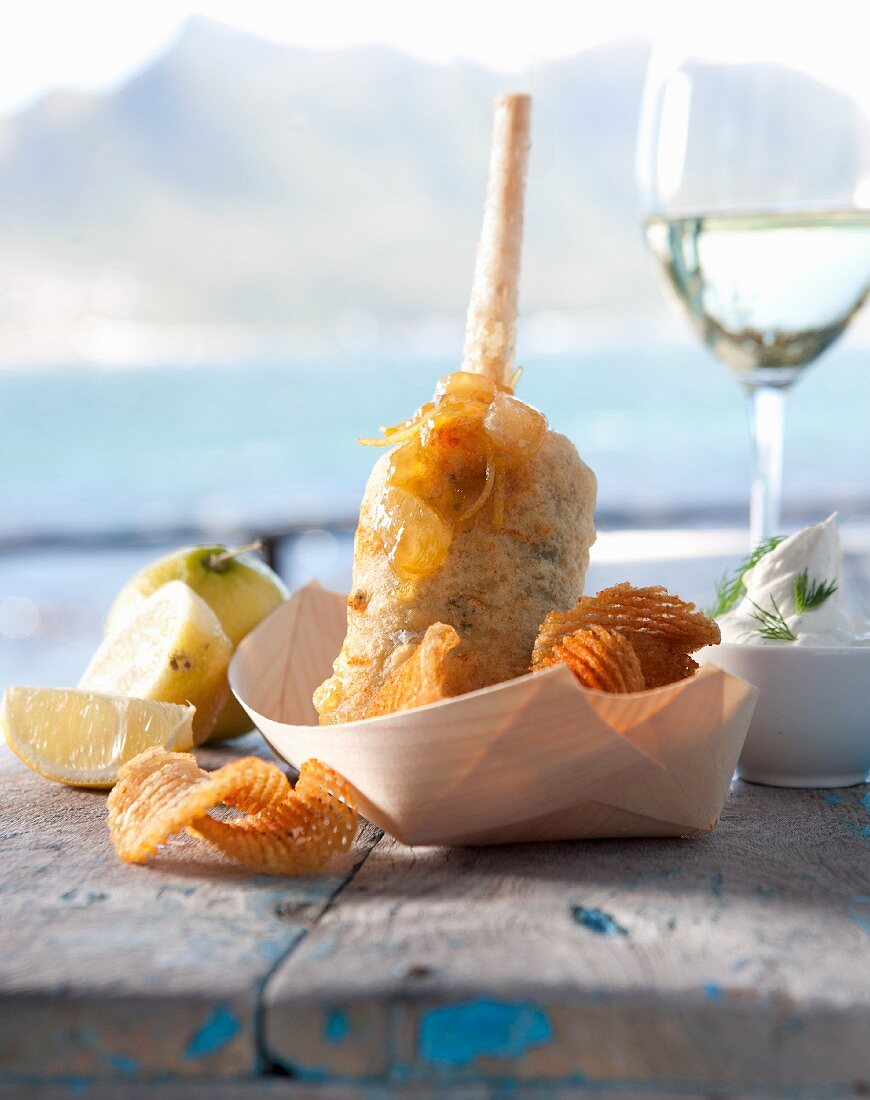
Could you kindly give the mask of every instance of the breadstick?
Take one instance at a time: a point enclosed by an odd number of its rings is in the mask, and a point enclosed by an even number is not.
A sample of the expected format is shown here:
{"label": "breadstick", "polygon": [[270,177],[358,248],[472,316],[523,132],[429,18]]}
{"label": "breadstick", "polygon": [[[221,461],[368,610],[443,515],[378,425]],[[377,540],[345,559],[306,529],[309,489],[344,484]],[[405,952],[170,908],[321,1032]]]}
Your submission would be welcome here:
{"label": "breadstick", "polygon": [[518,287],[523,224],[523,206],[529,143],[531,99],[526,95],[505,95],[496,100],[491,157],[482,231],[477,251],[473,284],[466,323],[462,370],[486,375],[502,385],[509,385],[513,374],[518,304]]}

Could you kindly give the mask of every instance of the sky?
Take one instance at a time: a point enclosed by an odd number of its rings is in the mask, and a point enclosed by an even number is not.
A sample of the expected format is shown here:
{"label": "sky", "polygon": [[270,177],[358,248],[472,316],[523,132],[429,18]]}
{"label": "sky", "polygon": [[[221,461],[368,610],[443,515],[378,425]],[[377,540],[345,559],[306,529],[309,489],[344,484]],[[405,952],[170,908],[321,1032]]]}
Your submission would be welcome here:
{"label": "sky", "polygon": [[496,69],[519,71],[547,58],[574,54],[624,35],[639,35],[672,44],[684,35],[701,34],[719,50],[749,59],[775,54],[788,63],[809,69],[837,84],[860,81],[870,97],[870,67],[866,63],[866,37],[854,24],[864,0],[825,0],[823,21],[814,5],[804,18],[798,6],[782,0],[731,0],[727,4],[698,0],[562,0],[426,0],[148,0],[27,0],[4,3],[0,15],[0,114],[11,113],[58,86],[94,91],[113,87],[168,47],[189,17],[199,14],[285,44],[314,48],[339,48],[363,44],[387,45],[426,60],[445,62],[461,57]]}

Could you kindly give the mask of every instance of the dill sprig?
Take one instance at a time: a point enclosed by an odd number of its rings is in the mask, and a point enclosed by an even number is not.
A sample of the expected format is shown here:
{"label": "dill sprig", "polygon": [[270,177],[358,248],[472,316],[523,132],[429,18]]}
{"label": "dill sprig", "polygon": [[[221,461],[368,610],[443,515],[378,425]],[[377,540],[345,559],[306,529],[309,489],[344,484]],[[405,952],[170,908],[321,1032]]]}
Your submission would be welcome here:
{"label": "dill sprig", "polygon": [[796,641],[797,637],[790,628],[784,618],[775,600],[771,597],[772,610],[765,610],[751,600],[753,606],[756,610],[752,617],[758,625],[758,633],[763,637],[770,640],[789,641]]}
{"label": "dill sprig", "polygon": [[807,568],[794,579],[793,589],[796,611],[799,615],[819,607],[837,590],[838,586],[835,581],[810,581]]}
{"label": "dill sprig", "polygon": [[732,575],[726,572],[716,586],[716,602],[707,613],[710,617],[715,618],[724,614],[738,604],[745,594],[745,587],[743,581],[744,575],[759,562],[761,558],[771,551],[782,542],[785,536],[777,536],[762,541],[738,566]]}

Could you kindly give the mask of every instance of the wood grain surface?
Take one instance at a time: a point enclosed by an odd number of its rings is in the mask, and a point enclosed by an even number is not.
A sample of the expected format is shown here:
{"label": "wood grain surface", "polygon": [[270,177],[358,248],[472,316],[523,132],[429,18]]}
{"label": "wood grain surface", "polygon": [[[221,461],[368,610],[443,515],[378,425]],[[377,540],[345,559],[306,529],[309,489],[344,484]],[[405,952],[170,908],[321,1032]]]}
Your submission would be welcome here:
{"label": "wood grain surface", "polygon": [[772,1095],[864,1094],[870,1074],[870,799],[865,788],[823,792],[780,790],[736,783],[719,829],[711,835],[683,840],[597,841],[490,849],[409,849],[384,838],[308,939],[276,969],[265,989],[265,1039],[272,1056],[298,1077],[431,1085],[442,1081],[625,1090],[627,1095],[657,1088],[719,1096],[765,1090]]}
{"label": "wood grain surface", "polygon": [[[124,866],[111,851],[104,826],[105,796],[41,781],[0,746],[5,811],[0,823],[0,1095],[4,1099],[85,1095],[104,1100],[264,1097],[494,1096],[803,1097],[867,1096],[870,1084],[870,795],[866,786],[839,791],[785,791],[736,783],[717,831],[683,840],[592,841],[470,849],[410,849],[368,830],[347,863],[328,876],[295,881],[253,876],[216,860],[191,840],[174,841],[151,867]],[[252,737],[237,747],[202,754],[209,766],[236,752],[267,751]]]}
{"label": "wood grain surface", "polygon": [[[379,834],[366,831],[344,864],[333,867],[330,876],[294,880],[252,875],[224,861],[191,837],[174,840],[151,866],[124,865],[112,852],[105,823],[105,792],[69,789],[46,781],[31,772],[0,743],[0,775],[5,804],[0,827],[0,924],[5,938],[0,960],[0,1097],[30,1081],[150,1078],[169,1074],[183,1078],[257,1073],[263,1057],[256,1044],[260,988],[273,968],[307,930]],[[242,752],[270,755],[259,738],[251,735],[234,747],[199,752],[205,766],[215,766]]]}

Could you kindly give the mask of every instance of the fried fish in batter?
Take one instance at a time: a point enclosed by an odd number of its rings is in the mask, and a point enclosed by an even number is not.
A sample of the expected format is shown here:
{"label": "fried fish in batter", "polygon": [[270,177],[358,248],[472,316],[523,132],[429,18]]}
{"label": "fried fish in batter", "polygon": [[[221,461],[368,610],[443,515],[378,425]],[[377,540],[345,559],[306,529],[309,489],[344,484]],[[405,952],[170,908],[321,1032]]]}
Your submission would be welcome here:
{"label": "fried fish in batter", "polygon": [[322,724],[353,721],[368,716],[376,693],[395,670],[404,654],[403,646],[420,642],[431,623],[450,624],[461,638],[456,655],[477,655],[470,668],[454,658],[449,667],[450,696],[507,680],[525,673],[540,622],[551,607],[569,608],[581,592],[591,544],[595,537],[593,518],[596,490],[595,478],[566,437],[549,431],[539,452],[514,475],[506,502],[504,527],[495,529],[485,509],[456,531],[445,559],[438,569],[418,582],[411,599],[403,597],[378,530],[381,502],[390,472],[389,455],[377,462],[364,495],[355,543],[352,597],[348,607],[348,634],[330,677],[314,695]]}

